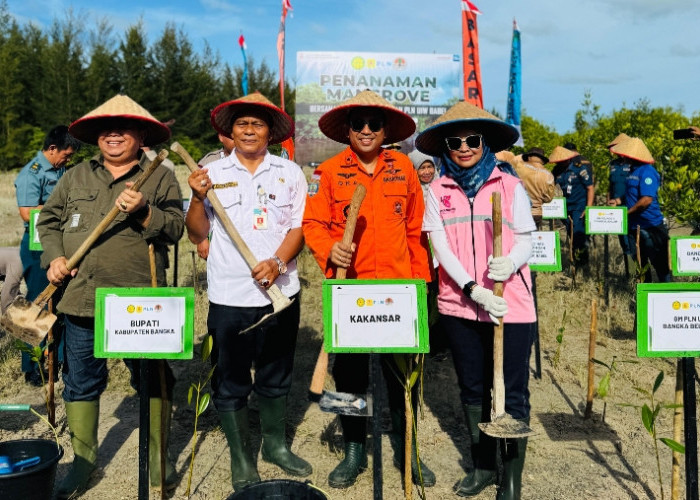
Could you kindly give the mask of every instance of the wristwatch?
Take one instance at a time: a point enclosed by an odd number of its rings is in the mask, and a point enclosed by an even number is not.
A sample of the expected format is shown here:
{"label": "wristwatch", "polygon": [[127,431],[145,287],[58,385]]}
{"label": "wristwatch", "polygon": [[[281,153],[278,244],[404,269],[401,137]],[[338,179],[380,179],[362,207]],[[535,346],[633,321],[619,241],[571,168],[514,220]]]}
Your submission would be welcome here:
{"label": "wristwatch", "polygon": [[471,294],[473,290],[477,285],[478,284],[474,281],[469,281],[471,282],[466,283],[464,287],[463,288],[463,292],[467,298],[471,298]]}
{"label": "wristwatch", "polygon": [[281,260],[278,256],[274,255],[272,258],[274,259],[277,264],[278,268],[279,275],[284,275],[287,271],[287,266],[285,262]]}

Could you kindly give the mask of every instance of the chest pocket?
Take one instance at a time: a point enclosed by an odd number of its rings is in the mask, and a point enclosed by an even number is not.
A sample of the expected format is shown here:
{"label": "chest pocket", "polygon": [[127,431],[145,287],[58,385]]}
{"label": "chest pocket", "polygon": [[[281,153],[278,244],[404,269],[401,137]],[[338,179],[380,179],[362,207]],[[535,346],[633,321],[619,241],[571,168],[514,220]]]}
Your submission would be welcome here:
{"label": "chest pocket", "polygon": [[242,204],[242,196],[238,188],[234,187],[229,187],[221,189],[217,189],[214,191],[219,199],[224,208],[230,208]]}
{"label": "chest pocket", "polygon": [[100,190],[94,189],[77,188],[71,190],[68,195],[63,229],[65,233],[74,232],[85,232],[91,227],[92,219],[96,214],[99,216],[96,205],[96,201]]}
{"label": "chest pocket", "polygon": [[347,213],[355,187],[354,185],[350,186],[341,186],[334,190],[333,195],[333,203],[331,216],[332,218],[332,222],[338,224],[344,224],[347,218]]}
{"label": "chest pocket", "polygon": [[402,182],[384,182],[382,190],[383,190],[384,200],[385,207],[383,211],[387,219],[392,220],[403,220],[406,218],[407,192],[407,185]]}
{"label": "chest pocket", "polygon": [[286,233],[291,227],[292,221],[292,194],[289,188],[283,185],[278,187],[272,192],[267,193],[267,207],[276,220],[276,224],[274,224],[274,229],[281,231]]}

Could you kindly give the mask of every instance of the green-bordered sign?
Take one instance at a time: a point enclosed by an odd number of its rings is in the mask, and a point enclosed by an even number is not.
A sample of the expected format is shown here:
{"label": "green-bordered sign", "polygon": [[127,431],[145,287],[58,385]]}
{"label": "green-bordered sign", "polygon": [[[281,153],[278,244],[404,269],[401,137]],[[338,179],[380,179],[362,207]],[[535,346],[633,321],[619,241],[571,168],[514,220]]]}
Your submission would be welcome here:
{"label": "green-bordered sign", "polygon": [[426,285],[424,280],[340,280],[330,279],[323,282],[324,344],[326,352],[429,352],[426,293]]}
{"label": "green-bordered sign", "polygon": [[641,357],[700,357],[700,283],[650,283],[637,285],[637,354]]}
{"label": "green-bordered sign", "polygon": [[536,271],[545,271],[556,272],[562,270],[561,254],[559,233],[556,231],[535,231],[531,233],[532,237],[532,252],[528,264],[531,270]]}
{"label": "green-bordered sign", "polygon": [[627,207],[590,206],[592,207],[586,207],[585,213],[586,229],[586,234],[627,234]]}
{"label": "green-bordered sign", "polygon": [[95,338],[95,357],[102,358],[192,359],[193,349],[194,309],[194,288],[164,288],[97,288],[96,293]]}
{"label": "green-bordered sign", "polygon": [[562,197],[558,197],[553,199],[548,203],[542,204],[541,208],[542,210],[542,219],[567,219],[567,207],[566,198]]}
{"label": "green-bordered sign", "polygon": [[672,271],[675,276],[687,276],[700,275],[700,236],[689,236],[675,237],[671,237],[671,249]]}
{"label": "green-bordered sign", "polygon": [[33,209],[30,211],[29,222],[29,250],[34,251],[43,251],[42,245],[41,245],[38,232],[36,229],[36,225],[41,209]]}

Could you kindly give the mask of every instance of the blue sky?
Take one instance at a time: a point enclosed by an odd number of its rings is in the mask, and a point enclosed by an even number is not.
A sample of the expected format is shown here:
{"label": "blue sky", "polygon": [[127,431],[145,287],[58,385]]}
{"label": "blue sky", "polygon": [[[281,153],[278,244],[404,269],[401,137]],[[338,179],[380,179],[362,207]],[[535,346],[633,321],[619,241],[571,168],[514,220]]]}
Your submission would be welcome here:
{"label": "blue sky", "polygon": [[[485,0],[474,0],[483,13],[478,20],[484,105],[505,115],[512,23],[515,16],[521,29],[523,70],[523,110],[561,133],[572,129],[575,111],[579,108],[585,91],[590,90],[594,102],[606,113],[645,98],[654,106],[681,107],[687,116],[700,113],[700,38],[697,34],[697,21],[700,17],[700,2],[677,0],[545,0],[489,2]],[[294,9],[287,21],[286,72],[289,79],[294,81],[296,52],[321,50],[423,53],[460,53],[461,29],[459,0],[291,0]],[[93,0],[8,0],[10,13],[21,23],[30,21],[42,27],[48,27],[53,19],[62,19],[69,7],[89,25],[106,18],[114,27],[115,34],[121,36],[126,28],[142,18],[149,38],[157,38],[168,21],[187,32],[195,48],[200,51],[205,41],[220,54],[222,61],[237,65],[243,64],[237,40],[242,30],[248,46],[248,54],[258,61],[264,58],[272,68],[277,68],[276,43],[281,7],[281,0],[249,0],[245,2],[230,0],[151,0],[147,2],[124,0],[99,6]]]}

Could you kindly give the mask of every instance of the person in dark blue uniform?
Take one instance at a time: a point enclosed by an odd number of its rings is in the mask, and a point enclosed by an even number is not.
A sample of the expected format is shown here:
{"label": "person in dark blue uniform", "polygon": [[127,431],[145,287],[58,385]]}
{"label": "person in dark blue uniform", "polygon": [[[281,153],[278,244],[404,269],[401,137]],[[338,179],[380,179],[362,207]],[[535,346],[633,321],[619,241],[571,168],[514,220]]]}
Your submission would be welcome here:
{"label": "person in dark blue uniform", "polygon": [[[628,209],[628,230],[630,238],[636,243],[637,226],[640,230],[639,246],[642,269],[649,261],[654,268],[659,282],[670,282],[670,276],[668,249],[669,236],[658,201],[658,192],[661,180],[660,175],[653,166],[654,159],[642,140],[638,138],[631,138],[617,144],[610,149],[613,154],[629,159],[631,167],[626,183],[625,202]],[[645,282],[651,282],[653,277],[649,268],[645,274]]]}
{"label": "person in dark blue uniform", "polygon": [[567,223],[567,233],[573,244],[574,261],[577,266],[586,265],[588,261],[588,236],[585,232],[585,207],[593,205],[594,197],[593,171],[590,163],[574,151],[563,148],[555,148],[550,158],[550,162],[557,163],[553,172],[562,172],[554,179],[560,187],[567,202],[567,212],[573,223],[573,235],[571,228],[571,224]]}
{"label": "person in dark blue uniform", "polygon": [[[609,187],[607,197],[607,202],[608,206],[625,206],[625,201],[626,182],[630,171],[630,162],[626,158],[620,157],[614,157],[609,164]],[[624,255],[633,255],[634,251],[634,243],[630,241],[626,234],[618,235],[620,244]],[[625,133],[621,133],[606,146],[611,151],[614,146],[630,138]]]}
{"label": "person in dark blue uniform", "polygon": [[[21,169],[15,181],[16,197],[20,216],[23,221],[25,229],[20,246],[20,255],[23,267],[23,273],[27,287],[26,300],[33,301],[49,284],[45,271],[40,266],[41,251],[30,251],[29,246],[29,220],[32,210],[41,209],[65,170],[65,166],[70,160],[73,154],[79,150],[81,143],[69,134],[67,126],[59,125],[50,130],[45,138],[42,150],[37,152],[34,158]],[[22,352],[21,370],[25,375],[25,381],[33,386],[41,386],[41,377],[37,363],[32,361],[27,353]]]}

